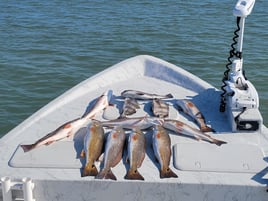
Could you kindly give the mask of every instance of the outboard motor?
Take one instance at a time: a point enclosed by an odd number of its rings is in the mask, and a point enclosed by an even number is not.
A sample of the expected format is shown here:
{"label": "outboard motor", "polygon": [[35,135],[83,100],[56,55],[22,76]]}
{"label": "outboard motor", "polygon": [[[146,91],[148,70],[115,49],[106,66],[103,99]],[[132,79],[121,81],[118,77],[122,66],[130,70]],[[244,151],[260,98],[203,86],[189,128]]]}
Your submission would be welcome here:
{"label": "outboard motor", "polygon": [[255,88],[251,82],[246,78],[243,69],[242,49],[243,41],[245,18],[251,13],[255,3],[255,0],[239,0],[235,6],[233,13],[237,18],[237,28],[234,34],[233,42],[231,46],[230,55],[228,58],[228,63],[226,66],[226,70],[224,73],[223,81],[222,79],[223,84],[221,88],[223,92],[221,95],[220,112],[225,112],[226,110],[233,132],[240,131],[244,131],[253,132],[261,129],[261,127],[263,120],[258,108],[259,108],[259,99],[258,94]]}

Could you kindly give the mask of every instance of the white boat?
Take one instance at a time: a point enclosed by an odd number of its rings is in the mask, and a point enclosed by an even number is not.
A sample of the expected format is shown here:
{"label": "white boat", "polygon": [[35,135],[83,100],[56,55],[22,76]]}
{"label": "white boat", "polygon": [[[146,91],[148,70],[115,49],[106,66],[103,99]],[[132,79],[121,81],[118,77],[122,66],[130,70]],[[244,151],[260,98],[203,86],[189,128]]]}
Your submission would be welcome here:
{"label": "white boat", "polygon": [[[241,75],[242,67],[242,58],[235,58],[228,79],[225,80],[224,93],[201,79],[179,67],[155,57],[146,55],[140,55],[123,61],[89,78],[66,92],[39,110],[0,139],[0,171],[2,196],[0,200],[34,200],[38,201],[53,200],[77,201],[82,200],[177,200],[185,201],[194,200],[220,201],[231,200],[263,201],[268,199],[267,187],[268,183],[268,129],[263,125],[263,121],[258,108],[258,95],[253,85]],[[122,103],[121,92],[128,89],[157,94],[166,94],[171,93],[174,97],[167,100],[169,104],[169,118],[179,120],[197,129],[199,128],[192,120],[178,111],[175,102],[179,99],[189,99],[199,108],[208,123],[216,132],[208,135],[228,143],[219,146],[204,141],[200,141],[170,132],[172,152],[170,167],[179,177],[160,179],[159,174],[159,165],[155,159],[151,145],[152,130],[144,131],[147,140],[146,155],[139,172],[144,176],[144,181],[128,180],[124,178],[129,165],[123,160],[127,156],[125,152],[122,160],[112,170],[117,177],[117,181],[95,179],[95,177],[81,177],[81,170],[85,160],[78,157],[83,147],[83,139],[86,127],[81,128],[72,139],[66,139],[55,142],[47,146],[41,146],[28,152],[24,153],[19,144],[32,143],[66,122],[82,116],[90,104],[105,91],[112,90],[113,94],[110,102],[118,106],[110,106],[102,113],[98,114],[96,118],[100,120],[114,119],[118,117]],[[149,110],[150,100],[143,100],[141,109],[133,117],[151,115]],[[238,1],[236,6],[237,12],[242,10],[240,5],[253,7],[253,5],[247,5],[255,1]],[[236,15],[243,19],[240,25],[244,25],[244,19],[250,12]],[[219,110],[221,104],[225,105],[225,112]],[[97,162],[96,167],[100,168],[102,162]],[[237,47],[242,49],[242,43]],[[241,85],[247,87],[241,89]]]}

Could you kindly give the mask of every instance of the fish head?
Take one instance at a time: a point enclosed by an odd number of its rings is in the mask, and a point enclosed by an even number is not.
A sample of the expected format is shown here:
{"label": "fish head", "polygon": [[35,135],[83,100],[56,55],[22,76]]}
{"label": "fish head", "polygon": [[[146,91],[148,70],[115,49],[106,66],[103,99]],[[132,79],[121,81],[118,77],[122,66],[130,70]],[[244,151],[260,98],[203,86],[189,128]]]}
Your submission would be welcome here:
{"label": "fish head", "polygon": [[122,127],[121,126],[117,126],[112,130],[111,137],[113,139],[121,138],[121,137],[125,138],[125,133]]}

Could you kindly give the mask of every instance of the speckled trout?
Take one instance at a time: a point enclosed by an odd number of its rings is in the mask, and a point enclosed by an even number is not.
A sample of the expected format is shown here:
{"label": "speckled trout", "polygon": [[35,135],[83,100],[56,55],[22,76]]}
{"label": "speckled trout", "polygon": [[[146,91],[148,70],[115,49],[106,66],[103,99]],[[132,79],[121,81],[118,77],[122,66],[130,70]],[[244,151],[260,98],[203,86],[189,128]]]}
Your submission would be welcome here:
{"label": "speckled trout", "polygon": [[203,115],[200,111],[195,105],[194,103],[189,100],[185,99],[178,99],[176,103],[183,112],[188,115],[192,118],[193,118],[196,123],[197,123],[200,128],[201,131],[204,132],[216,132],[206,124],[205,119]]}
{"label": "speckled trout", "polygon": [[84,148],[82,152],[81,153],[81,157],[85,157],[86,158],[86,162],[85,166],[82,171],[82,177],[89,176],[95,176],[99,173],[94,163],[97,161],[102,152],[103,145],[104,141],[104,130],[100,122],[98,121],[92,121],[92,123],[88,126],[86,136],[85,134],[84,141]]}
{"label": "speckled trout", "polygon": [[116,126],[109,134],[105,145],[104,160],[104,165],[102,169],[98,174],[95,179],[109,179],[116,180],[116,176],[112,172],[111,168],[116,166],[120,161],[122,158],[123,149],[125,141],[126,136],[124,131],[121,126]]}
{"label": "speckled trout", "polygon": [[171,141],[169,136],[165,129],[160,125],[155,125],[154,128],[152,139],[153,144],[153,148],[155,155],[157,159],[160,164],[160,178],[178,177],[169,167],[171,155]]}
{"label": "speckled trout", "polygon": [[146,144],[145,137],[142,131],[138,128],[134,128],[129,136],[128,141],[128,160],[130,164],[130,167],[125,176],[125,179],[138,180],[144,180],[144,177],[139,173],[137,169],[140,168],[145,157],[145,149]]}
{"label": "speckled trout", "polygon": [[185,135],[193,138],[199,141],[201,140],[209,142],[217,145],[220,146],[223,144],[227,144],[225,143],[227,142],[216,139],[209,135],[204,133],[201,131],[186,124],[180,121],[171,119],[165,119],[163,123],[162,124],[163,127],[170,130],[176,132],[174,133]]}
{"label": "speckled trout", "polygon": [[24,151],[25,152],[27,152],[42,145],[48,145],[54,142],[68,137],[72,137],[78,130],[87,125],[96,114],[109,106],[109,102],[111,98],[112,94],[112,90],[108,90],[99,97],[94,105],[91,110],[80,118],[75,119],[63,124],[55,130],[50,133],[36,141],[35,143],[31,144],[26,144],[20,145]]}
{"label": "speckled trout", "polygon": [[135,90],[126,90],[121,93],[121,96],[127,98],[127,97],[136,99],[145,100],[151,100],[156,98],[160,99],[164,99],[173,98],[172,94],[161,95],[149,93],[144,92]]}

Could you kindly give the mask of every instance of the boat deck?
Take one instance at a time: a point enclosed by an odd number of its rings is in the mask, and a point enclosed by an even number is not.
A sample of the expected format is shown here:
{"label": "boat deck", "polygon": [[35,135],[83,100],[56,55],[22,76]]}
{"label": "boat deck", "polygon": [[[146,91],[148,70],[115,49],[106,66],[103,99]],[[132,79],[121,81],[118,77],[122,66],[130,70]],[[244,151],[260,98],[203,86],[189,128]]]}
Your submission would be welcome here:
{"label": "boat deck", "polygon": [[[219,112],[220,92],[212,86],[193,75],[174,65],[150,56],[138,56],[122,62],[86,80],[68,91],[44,107],[0,139],[0,177],[8,177],[12,180],[19,180],[25,177],[31,178],[35,185],[33,193],[33,197],[37,200],[103,200],[108,198],[114,200],[118,199],[129,200],[216,200],[256,200],[256,195],[263,200],[268,196],[266,190],[268,182],[265,176],[268,171],[267,163],[268,149],[268,129],[264,126],[257,132],[232,133],[227,114]],[[126,148],[122,159],[118,165],[112,169],[118,181],[96,179],[92,177],[81,177],[81,169],[85,163],[84,159],[79,158],[85,133],[85,128],[80,129],[74,138],[56,142],[48,146],[43,146],[26,153],[18,146],[23,143],[32,143],[66,122],[83,115],[90,103],[108,89],[114,90],[111,102],[114,106],[108,107],[103,114],[99,114],[96,118],[104,121],[103,115],[107,118],[113,119],[118,117],[124,100],[120,97],[121,92],[127,89],[131,89],[159,94],[172,94],[174,98],[165,100],[170,104],[169,118],[177,119],[197,128],[196,124],[190,119],[180,113],[174,105],[176,99],[187,98],[194,102],[205,117],[207,122],[217,133],[208,133],[218,139],[226,141],[228,143],[220,146],[202,141],[197,141],[191,138],[170,132],[172,147],[172,154],[170,167],[179,177],[160,179],[159,174],[159,165],[154,156],[151,144],[152,130],[148,129],[144,133],[146,137],[146,156],[139,171],[145,180],[141,181],[132,181],[123,179],[130,165],[126,161]],[[150,107],[151,101],[140,101],[142,108],[132,117],[151,115]],[[96,165],[99,170],[102,163],[97,161]],[[106,133],[110,132],[106,128]],[[127,136],[130,131],[126,131]]]}

